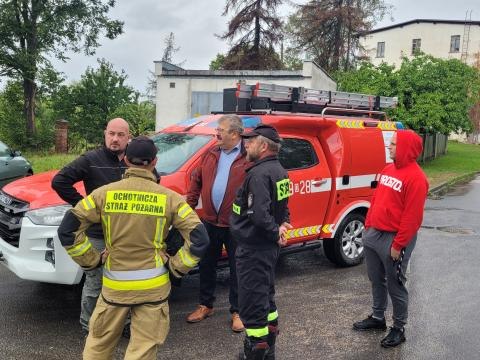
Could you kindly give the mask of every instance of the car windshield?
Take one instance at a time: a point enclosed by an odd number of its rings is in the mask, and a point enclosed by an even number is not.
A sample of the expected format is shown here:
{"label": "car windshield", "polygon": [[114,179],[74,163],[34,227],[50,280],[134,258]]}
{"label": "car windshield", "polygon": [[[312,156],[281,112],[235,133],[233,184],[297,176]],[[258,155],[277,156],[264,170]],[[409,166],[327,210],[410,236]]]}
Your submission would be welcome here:
{"label": "car windshield", "polygon": [[164,175],[172,173],[178,169],[200,149],[212,139],[212,136],[206,135],[198,135],[178,133],[161,133],[151,137],[158,149],[157,158],[158,158],[156,166],[157,171],[160,175]]}

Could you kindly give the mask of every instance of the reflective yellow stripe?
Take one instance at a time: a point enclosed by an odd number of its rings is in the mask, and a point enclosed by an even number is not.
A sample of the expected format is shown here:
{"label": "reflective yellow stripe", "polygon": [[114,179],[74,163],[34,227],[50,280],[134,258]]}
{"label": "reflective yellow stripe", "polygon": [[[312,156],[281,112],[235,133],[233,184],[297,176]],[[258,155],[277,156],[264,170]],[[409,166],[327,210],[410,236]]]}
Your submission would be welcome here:
{"label": "reflective yellow stripe", "polygon": [[183,219],[189,214],[192,212],[192,208],[187,204],[182,205],[178,211],[178,215]]}
{"label": "reflective yellow stripe", "polygon": [[182,247],[178,252],[182,261],[184,265],[191,268],[195,266],[197,263],[187,252],[186,253]]}
{"label": "reflective yellow stripe", "polygon": [[108,214],[107,217],[107,240],[109,245],[112,246],[111,231],[111,218]]}
{"label": "reflective yellow stripe", "polygon": [[120,190],[114,191],[107,191],[104,209],[105,213],[115,213],[138,214],[145,215],[164,216],[166,211],[166,202],[167,196],[164,194],[160,194],[147,192]]}
{"label": "reflective yellow stripe", "polygon": [[158,252],[158,251],[163,245],[163,233],[165,222],[165,218],[161,217],[158,217],[156,221],[155,235],[154,236],[153,242],[155,249],[155,259],[156,267],[159,267],[163,265],[163,262]]}
{"label": "reflective yellow stripe", "polygon": [[104,236],[107,243],[111,246],[110,231],[110,216],[108,215],[103,215],[101,216],[104,227]]}
{"label": "reflective yellow stripe", "polygon": [[161,217],[159,217],[158,219],[157,217],[155,232],[153,243],[156,249],[157,248],[158,249],[162,247],[163,243],[163,235],[165,223],[165,218]]}
{"label": "reflective yellow stripe", "polygon": [[263,337],[268,335],[268,327],[266,326],[267,327],[256,329],[248,329],[247,327],[246,332],[247,336],[252,337]]}
{"label": "reflective yellow stripe", "polygon": [[92,197],[89,195],[82,200],[82,204],[86,210],[90,210],[96,207]]}
{"label": "reflective yellow stripe", "polygon": [[147,290],[152,289],[163,286],[169,282],[169,277],[168,272],[164,274],[155,278],[144,280],[132,280],[128,281],[120,280],[113,280],[103,276],[103,286],[104,286],[113,290],[127,291],[132,290]]}
{"label": "reflective yellow stripe", "polygon": [[233,207],[232,209],[235,214],[240,215],[241,211],[241,207],[238,205],[234,203],[233,202]]}
{"label": "reflective yellow stripe", "polygon": [[92,247],[92,245],[88,239],[88,237],[85,237],[85,240],[81,243],[77,245],[76,245],[68,250],[67,251],[68,254],[72,257],[77,257],[82,255]]}
{"label": "reflective yellow stripe", "polygon": [[269,312],[267,320],[270,322],[275,320],[278,319],[278,311],[275,311],[270,313]]}
{"label": "reflective yellow stripe", "polygon": [[377,127],[383,130],[391,131],[397,129],[396,123],[395,122],[387,121],[379,121]]}
{"label": "reflective yellow stripe", "polygon": [[286,239],[296,238],[311,235],[315,235],[320,234],[322,229],[322,225],[313,225],[315,226],[310,226],[301,228],[297,228],[288,230],[286,235]]}
{"label": "reflective yellow stripe", "polygon": [[163,265],[163,262],[160,256],[159,257],[158,249],[155,249],[155,261],[156,267],[159,267]]}

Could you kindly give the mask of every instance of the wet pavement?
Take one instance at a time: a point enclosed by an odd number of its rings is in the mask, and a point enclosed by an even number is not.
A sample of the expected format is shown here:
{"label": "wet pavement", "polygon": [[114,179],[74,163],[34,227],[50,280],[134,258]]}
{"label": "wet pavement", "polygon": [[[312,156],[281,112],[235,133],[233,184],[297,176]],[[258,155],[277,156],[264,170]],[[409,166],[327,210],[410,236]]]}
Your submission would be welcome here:
{"label": "wet pavement", "polygon": [[[370,289],[364,264],[353,268],[337,268],[328,262],[320,250],[288,255],[280,260],[277,271],[277,299],[281,323],[281,333],[278,340],[278,360],[289,359],[480,359],[480,285],[478,280],[480,246],[480,178],[468,184],[459,186],[441,199],[427,201],[424,221],[411,262],[408,285],[410,293],[410,318],[406,330],[407,342],[395,349],[382,349],[378,343],[386,333],[357,333],[350,328],[353,322],[366,316],[370,311]],[[83,345],[78,320],[80,294],[77,288],[30,282],[18,279],[0,265],[0,359],[80,359]],[[185,278],[182,287],[175,289],[171,301],[171,331],[165,344],[160,351],[157,359],[234,359],[241,345],[243,335],[235,334],[229,329],[228,296],[228,273],[224,270],[220,270],[215,315],[199,324],[187,324],[184,320],[187,314],[196,307],[198,288],[198,274]],[[121,359],[127,342],[122,338],[115,358]],[[386,315],[390,323],[391,308]]]}

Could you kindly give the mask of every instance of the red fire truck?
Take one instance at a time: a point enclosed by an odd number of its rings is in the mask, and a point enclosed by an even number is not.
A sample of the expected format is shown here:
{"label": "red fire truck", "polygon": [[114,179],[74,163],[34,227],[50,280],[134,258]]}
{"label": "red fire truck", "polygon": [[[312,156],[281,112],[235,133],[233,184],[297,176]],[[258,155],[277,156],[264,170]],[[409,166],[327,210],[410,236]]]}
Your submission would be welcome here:
{"label": "red fire truck", "polygon": [[[281,252],[287,253],[322,247],[327,258],[339,266],[350,266],[360,263],[363,258],[362,235],[370,198],[377,182],[377,175],[389,160],[387,148],[392,135],[402,124],[388,121],[382,109],[396,106],[396,98],[390,98],[350,93],[324,91],[267,84],[245,85],[240,83],[238,88],[224,90],[224,112],[238,113],[247,129],[261,123],[270,124],[277,129],[283,140],[279,158],[289,175],[291,195],[289,205],[293,229],[288,232],[288,242]],[[65,211],[69,208],[50,187],[54,171],[28,177],[6,185],[0,192],[0,262],[22,279],[65,284],[75,284],[81,280],[82,272],[71,260],[60,244],[56,232]],[[190,119],[164,129],[152,137],[159,150],[157,168],[161,176],[161,184],[184,195],[187,191],[192,172],[198,166],[201,156],[216,143],[215,130],[221,113]],[[196,211],[201,212],[201,201]]]}

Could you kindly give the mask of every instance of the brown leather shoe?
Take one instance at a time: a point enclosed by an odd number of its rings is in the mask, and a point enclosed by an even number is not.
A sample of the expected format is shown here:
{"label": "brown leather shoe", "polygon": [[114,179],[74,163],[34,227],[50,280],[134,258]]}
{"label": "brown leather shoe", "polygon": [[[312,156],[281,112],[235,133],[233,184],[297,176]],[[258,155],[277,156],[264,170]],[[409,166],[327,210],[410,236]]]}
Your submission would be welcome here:
{"label": "brown leather shoe", "polygon": [[186,321],[189,323],[194,323],[199,322],[203,320],[212,315],[213,315],[214,311],[213,308],[209,308],[206,306],[202,305],[198,305],[197,309],[193,312],[187,316]]}
{"label": "brown leather shoe", "polygon": [[232,325],[231,327],[232,331],[237,332],[241,332],[245,329],[243,324],[238,313],[233,313],[232,316]]}

